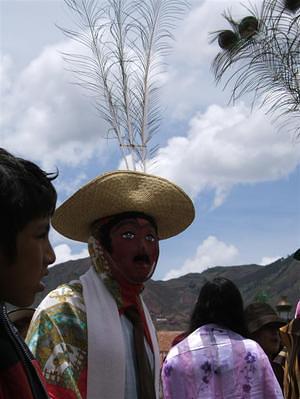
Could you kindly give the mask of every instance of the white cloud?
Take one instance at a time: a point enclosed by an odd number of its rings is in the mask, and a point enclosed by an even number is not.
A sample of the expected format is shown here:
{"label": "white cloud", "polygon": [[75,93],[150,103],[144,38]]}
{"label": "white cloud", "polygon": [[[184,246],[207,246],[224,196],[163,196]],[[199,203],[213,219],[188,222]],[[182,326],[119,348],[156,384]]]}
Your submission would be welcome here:
{"label": "white cloud", "polygon": [[222,204],[233,186],[246,183],[250,184],[280,179],[287,176],[300,164],[299,142],[294,142],[288,132],[276,132],[261,109],[252,113],[245,105],[241,104],[233,107],[223,107],[216,105],[210,105],[204,113],[198,113],[190,120],[189,129],[186,135],[171,137],[165,147],[160,148],[154,160],[153,167],[149,167],[149,172],[163,176],[179,184],[194,198],[206,189],[215,191],[214,206],[218,206]]}
{"label": "white cloud", "polygon": [[[212,33],[224,29],[232,29],[223,16],[225,10],[230,11],[234,18],[238,21],[250,13],[238,0],[207,0],[203,1],[195,0],[189,12],[183,21],[179,24],[174,36],[176,40],[173,47],[174,47],[168,62],[168,79],[165,86],[162,90],[162,102],[168,113],[172,118],[183,120],[197,110],[202,109],[211,103],[223,103],[229,100],[230,93],[227,89],[223,92],[223,84],[216,86],[211,68],[212,61],[220,50],[216,41],[211,43],[213,37]],[[253,6],[261,0],[250,2]]]}
{"label": "white cloud", "polygon": [[72,253],[71,247],[69,245],[65,244],[61,244],[57,246],[54,249],[56,255],[56,259],[55,263],[51,266],[71,260],[74,260],[87,257],[89,256],[88,250],[83,248],[80,252],[76,253]]}
{"label": "white cloud", "polygon": [[[207,106],[214,98],[222,96],[220,90],[211,88],[213,78],[209,68],[210,62],[218,50],[216,44],[210,45],[208,33],[223,28],[227,28],[227,23],[222,16],[224,9],[234,5],[234,14],[243,17],[247,11],[236,1],[195,1],[185,20],[178,24],[174,49],[168,68],[169,73],[164,94],[163,103],[167,104],[174,120],[179,117],[186,119],[192,115],[187,133],[183,135],[174,131],[174,136],[157,154],[155,168],[148,170],[175,181],[182,186],[194,197],[206,189],[215,191],[214,206],[221,205],[234,185],[274,180],[288,175],[299,163],[299,150],[284,133],[276,133],[260,110],[249,116],[249,111],[245,106],[223,107],[216,105]],[[92,100],[86,97],[84,92],[70,83],[74,78],[66,69],[60,52],[74,53],[78,51],[78,44],[71,41],[65,41],[56,45],[45,47],[41,54],[11,80],[9,74],[13,67],[10,57],[4,57],[0,77],[6,82],[1,113],[2,120],[0,138],[1,145],[14,153],[42,162],[44,168],[48,169],[59,163],[75,167],[95,158],[107,161],[112,147],[102,138],[105,134],[105,125],[92,106]],[[59,187],[69,194],[77,187],[77,182],[65,182]],[[195,109],[204,111],[195,113]]]}
{"label": "white cloud", "polygon": [[[59,175],[56,182],[55,180],[55,186],[57,190],[60,194],[64,193],[64,197],[68,197],[72,195],[74,193],[82,186],[88,182],[87,174],[82,172],[80,172],[77,176],[75,175],[71,177],[73,178],[68,179],[64,178],[60,179]],[[60,204],[61,203],[57,203],[57,208]]]}
{"label": "white cloud", "polygon": [[[45,47],[42,53],[12,79],[7,73],[13,69],[8,57],[4,57],[3,69],[5,73],[6,90],[3,96],[3,106],[1,112],[2,121],[0,137],[1,145],[14,153],[42,162],[47,169],[58,163],[62,163],[74,167],[91,159],[97,154],[99,159],[111,148],[103,138],[107,128],[92,106],[92,100],[87,97],[86,92],[69,83],[75,80],[71,73],[67,70],[60,53],[81,53],[85,50],[75,42],[67,40],[55,45]],[[213,77],[209,69],[210,62],[217,51],[217,46],[209,43],[208,33],[223,27],[226,22],[221,15],[225,7],[234,4],[235,13],[242,9],[237,1],[226,2],[206,0],[201,2],[195,1],[185,20],[178,24],[178,29],[175,33],[176,40],[167,70],[169,75],[163,95],[162,103],[167,105],[173,118],[185,118],[197,109],[201,109],[220,95],[220,89],[212,90]]]}
{"label": "white cloud", "polygon": [[12,67],[13,69],[13,63],[11,57],[7,55],[3,55],[1,60],[0,67],[0,89],[1,97],[0,95],[1,103],[2,107],[3,105],[3,98],[6,92],[10,89],[11,85],[11,81],[9,72]]}
{"label": "white cloud", "polygon": [[280,258],[280,256],[274,257],[272,257],[264,256],[259,263],[259,264],[264,266],[267,265],[268,265],[274,262]]}
{"label": "white cloud", "polygon": [[184,275],[188,273],[200,273],[207,269],[211,267],[218,266],[223,266],[232,265],[239,253],[238,249],[233,245],[224,243],[213,236],[210,236],[200,244],[197,249],[194,257],[186,260],[183,265],[183,266],[177,269],[173,269],[168,272],[164,278],[164,280],[168,280],[174,278]]}
{"label": "white cloud", "polygon": [[[92,105],[92,101],[81,88],[70,83],[77,80],[70,72],[66,71],[61,52],[73,52],[77,50],[73,42],[67,41],[56,45],[45,47],[42,53],[35,59],[22,71],[16,75],[13,83],[7,85],[2,97],[3,106],[1,112],[2,118],[0,140],[2,146],[15,153],[41,161],[44,167],[49,168],[58,162],[69,165],[75,166],[90,159],[94,155],[103,153],[107,148],[107,141],[103,139],[106,131],[104,123]],[[9,59],[4,57],[4,62],[1,75],[7,76],[7,64]]]}

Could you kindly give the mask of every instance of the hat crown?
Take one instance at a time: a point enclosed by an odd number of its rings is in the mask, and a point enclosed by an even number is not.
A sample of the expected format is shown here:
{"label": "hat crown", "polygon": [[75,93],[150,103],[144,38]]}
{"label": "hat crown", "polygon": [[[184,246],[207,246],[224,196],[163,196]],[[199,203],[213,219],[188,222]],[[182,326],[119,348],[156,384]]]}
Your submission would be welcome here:
{"label": "hat crown", "polygon": [[245,321],[249,332],[252,333],[258,330],[264,326],[270,324],[276,324],[283,325],[284,321],[279,317],[277,313],[269,304],[257,302],[258,303],[253,303],[247,306],[244,313],[245,317]]}

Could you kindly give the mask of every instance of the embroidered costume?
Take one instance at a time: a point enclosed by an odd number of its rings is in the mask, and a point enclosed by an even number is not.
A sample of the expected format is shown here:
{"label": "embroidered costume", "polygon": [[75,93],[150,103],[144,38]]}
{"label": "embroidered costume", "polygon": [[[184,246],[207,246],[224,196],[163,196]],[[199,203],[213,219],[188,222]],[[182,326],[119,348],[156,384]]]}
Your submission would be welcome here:
{"label": "embroidered costume", "polygon": [[[56,398],[73,399],[87,398],[87,379],[88,349],[87,317],[82,292],[82,285],[79,281],[75,281],[70,284],[63,285],[53,291],[40,305],[28,336],[28,345],[39,361],[46,379],[48,391]],[[124,352],[124,347],[118,342],[117,349],[109,344],[109,334],[115,335],[115,331],[107,330],[108,341],[104,342],[108,351],[106,360],[102,355],[94,364],[91,359],[90,363],[96,367],[105,366],[110,379],[105,379],[103,375],[99,372],[95,377],[104,384],[110,384],[110,390],[125,390],[125,380],[120,383],[115,377],[118,367],[124,368],[125,360],[116,365],[116,371],[112,365],[108,366],[114,352],[120,361],[118,347]],[[156,348],[155,356],[159,356],[156,342],[154,341]],[[107,323],[107,319],[101,319],[103,326]],[[94,331],[91,327],[91,331],[100,334],[100,330]],[[149,328],[152,332],[154,328],[149,324]],[[121,324],[117,325],[120,331]],[[158,362],[156,368],[160,366]]]}
{"label": "embroidered costume", "polygon": [[[103,257],[99,243],[91,237],[89,248],[95,265],[77,281],[59,287],[48,295],[38,308],[27,337],[28,345],[39,361],[47,381],[49,391],[57,398],[71,399],[92,398],[96,397],[99,390],[99,381],[101,381],[101,398],[122,397],[123,393],[128,392],[126,398],[134,399],[137,395],[134,366],[128,358],[130,354],[126,352],[126,342],[132,347],[132,328],[124,316],[124,310],[131,302],[129,296],[122,296],[119,285],[110,277],[108,265]],[[141,300],[147,331],[144,335],[148,337],[147,345],[149,358],[152,368],[156,370],[155,385],[158,393],[159,351],[154,328],[146,306]],[[87,370],[89,370],[90,381],[89,390],[87,387]],[[111,375],[114,379],[114,383],[111,382]],[[153,354],[151,347],[155,349]]]}
{"label": "embroidered costume", "polygon": [[230,330],[222,328],[215,324],[208,324],[199,328],[178,344],[171,349],[163,365],[162,376],[164,399],[269,399],[283,399],[280,387],[275,377],[266,355],[255,341],[246,339]]}

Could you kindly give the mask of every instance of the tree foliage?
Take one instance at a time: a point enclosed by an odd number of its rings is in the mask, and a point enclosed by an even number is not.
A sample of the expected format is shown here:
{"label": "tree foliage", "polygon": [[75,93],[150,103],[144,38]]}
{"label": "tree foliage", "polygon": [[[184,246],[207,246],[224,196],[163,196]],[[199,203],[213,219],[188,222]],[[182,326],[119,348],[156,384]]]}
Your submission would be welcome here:
{"label": "tree foliage", "polygon": [[267,107],[267,112],[270,112],[281,127],[295,128],[298,135],[300,134],[299,118],[300,112],[300,6],[300,0],[264,0],[260,9],[254,8],[246,8],[249,15],[240,20],[235,20],[229,12],[225,12],[224,17],[232,29],[215,32],[213,40],[217,40],[222,50],[216,56],[213,63],[213,70],[217,83],[225,79],[225,87],[231,86],[231,101],[235,101],[242,96],[248,93],[252,95],[253,104],[257,102]]}

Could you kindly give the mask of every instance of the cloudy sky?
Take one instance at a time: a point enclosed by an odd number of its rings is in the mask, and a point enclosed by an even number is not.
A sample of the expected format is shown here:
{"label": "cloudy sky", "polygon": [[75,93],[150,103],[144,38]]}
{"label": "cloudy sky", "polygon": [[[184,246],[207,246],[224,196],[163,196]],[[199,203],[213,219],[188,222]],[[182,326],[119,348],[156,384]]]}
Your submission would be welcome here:
{"label": "cloudy sky", "polygon": [[[210,44],[209,32],[228,27],[220,14],[229,7],[238,19],[248,14],[237,1],[194,0],[183,21],[177,24],[172,54],[167,59],[168,65],[160,95],[163,119],[160,131],[155,139],[159,149],[150,172],[170,179],[185,189],[193,199],[197,214],[194,224],[179,236],[161,242],[161,256],[154,279],[168,279],[192,272],[201,272],[209,267],[255,263],[263,265],[292,253],[300,247],[300,141],[292,133],[277,130],[262,110],[251,110],[246,98],[234,105],[228,103],[230,92],[215,85],[210,64],[218,51],[217,44]],[[1,53],[0,76],[1,95],[0,128],[0,146],[35,161],[48,170],[58,167],[60,174],[56,182],[60,202],[87,181],[99,174],[119,168],[121,159],[116,141],[104,139],[106,126],[95,110],[86,92],[73,84],[74,78],[66,68],[61,53],[74,51],[74,42],[68,40],[56,26],[72,27],[72,19],[61,0],[18,0],[0,0],[1,28]],[[59,263],[71,259],[88,256],[84,245],[65,239],[52,230],[51,236]]]}

